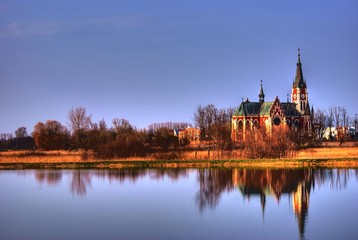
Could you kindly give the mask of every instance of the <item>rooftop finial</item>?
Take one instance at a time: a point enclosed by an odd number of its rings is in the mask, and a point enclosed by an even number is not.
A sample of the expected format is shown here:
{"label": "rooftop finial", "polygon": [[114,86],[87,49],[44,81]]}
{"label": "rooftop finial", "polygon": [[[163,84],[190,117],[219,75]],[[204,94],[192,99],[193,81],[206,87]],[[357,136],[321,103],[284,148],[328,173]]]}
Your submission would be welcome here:
{"label": "rooftop finial", "polygon": [[300,64],[300,48],[298,48],[298,61]]}

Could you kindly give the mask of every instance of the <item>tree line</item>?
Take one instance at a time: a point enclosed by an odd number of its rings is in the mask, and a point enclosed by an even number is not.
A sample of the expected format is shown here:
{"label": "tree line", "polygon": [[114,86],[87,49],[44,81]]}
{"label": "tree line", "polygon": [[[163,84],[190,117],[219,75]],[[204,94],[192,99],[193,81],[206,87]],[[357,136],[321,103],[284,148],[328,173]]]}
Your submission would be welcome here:
{"label": "tree line", "polygon": [[[56,120],[51,120],[36,123],[32,133],[28,134],[25,127],[18,128],[15,132],[15,137],[11,134],[0,134],[0,149],[12,149],[75,150],[82,149],[86,152],[93,152],[95,157],[105,159],[146,156],[151,155],[157,158],[168,159],[181,158],[183,149],[174,133],[173,129],[182,129],[193,126],[192,124],[184,122],[167,122],[150,124],[147,129],[136,129],[128,120],[121,118],[114,118],[110,127],[103,119],[96,123],[91,120],[91,116],[83,106],[70,109],[67,115],[68,123],[64,125]],[[235,108],[218,108],[211,104],[204,106],[199,105],[193,112],[194,127],[200,128],[200,140],[196,148],[194,158],[197,158],[197,150],[207,150],[207,159],[217,159],[227,157],[231,157],[234,149],[241,149],[245,157],[252,158],[275,157],[282,157],[290,155],[304,144],[293,129],[276,129],[269,136],[263,128],[253,129],[251,134],[247,134],[245,142],[238,144],[233,142],[231,136],[231,120]],[[326,128],[354,126],[357,130],[358,120],[357,113],[353,119],[349,117],[344,107],[331,107],[327,110],[317,109],[314,113],[314,123],[318,135],[322,137],[322,131]],[[183,144],[189,144],[185,140]]]}
{"label": "tree line", "polygon": [[[350,117],[347,112],[346,108],[339,106],[332,106],[327,109],[317,109],[314,113],[314,122],[317,128],[315,132],[319,135],[320,139],[326,128],[328,128],[330,132],[330,139],[333,139],[332,134],[332,129],[333,127],[341,129],[341,136],[337,136],[340,138],[349,138],[353,139],[356,137],[358,128],[358,113],[354,117]],[[355,133],[351,134],[347,131],[349,127],[354,127]]]}
{"label": "tree line", "polygon": [[[154,152],[163,152],[175,149],[179,147],[179,143],[178,139],[174,134],[173,128],[183,128],[189,126],[193,126],[189,123],[181,122],[154,123],[148,126],[150,130],[142,129],[139,130],[131,124],[128,120],[121,118],[114,118],[110,127],[103,119],[96,123],[91,120],[91,115],[87,113],[86,108],[82,107],[71,108],[67,115],[67,125],[64,125],[58,121],[54,120],[48,120],[45,122],[39,122],[35,124],[32,136],[28,135],[25,127],[21,127],[15,131],[15,138],[10,134],[0,134],[0,149],[31,149],[54,150],[77,150],[81,149],[87,152],[93,152],[95,157],[103,159],[144,156]],[[27,144],[23,143],[26,139]]]}

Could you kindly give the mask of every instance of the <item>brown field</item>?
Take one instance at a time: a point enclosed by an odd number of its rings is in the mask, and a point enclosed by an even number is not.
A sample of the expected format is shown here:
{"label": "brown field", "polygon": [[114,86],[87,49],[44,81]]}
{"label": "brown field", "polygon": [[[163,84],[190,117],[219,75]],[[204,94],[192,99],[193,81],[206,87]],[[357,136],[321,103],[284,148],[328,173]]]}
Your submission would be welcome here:
{"label": "brown field", "polygon": [[300,151],[296,154],[295,158],[300,159],[332,159],[353,158],[358,158],[358,147],[322,147],[320,148],[310,148],[304,149]]}
{"label": "brown field", "polygon": [[[331,146],[303,149],[297,152],[292,158],[274,159],[264,159],[248,160],[242,155],[240,150],[236,150],[232,152],[227,153],[223,156],[218,157],[217,152],[211,152],[210,161],[204,163],[203,160],[208,160],[207,151],[198,151],[195,159],[195,151],[193,150],[184,152],[182,156],[183,160],[157,160],[151,155],[144,157],[135,157],[124,159],[113,159],[111,164],[103,164],[104,160],[100,160],[94,159],[92,154],[79,151],[38,151],[34,152],[28,151],[12,151],[0,152],[0,168],[11,165],[17,166],[22,169],[21,164],[34,164],[52,166],[51,164],[56,164],[57,168],[73,166],[79,166],[82,163],[94,163],[95,168],[101,168],[105,167],[110,168],[135,167],[137,162],[141,164],[145,161],[152,167],[208,167],[212,166],[233,167],[300,167],[311,166],[334,167],[358,167],[358,146],[344,146],[340,147],[338,143],[337,146]],[[78,163],[79,165],[68,165],[71,163]]]}

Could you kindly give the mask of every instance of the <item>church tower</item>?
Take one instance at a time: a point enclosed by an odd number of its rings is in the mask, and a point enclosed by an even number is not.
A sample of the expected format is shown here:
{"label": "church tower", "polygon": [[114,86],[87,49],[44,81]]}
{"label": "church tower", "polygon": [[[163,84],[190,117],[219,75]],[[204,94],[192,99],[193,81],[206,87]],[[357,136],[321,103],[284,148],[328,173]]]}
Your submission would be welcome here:
{"label": "church tower", "polygon": [[300,56],[300,49],[298,49],[298,60],[296,70],[296,75],[293,84],[292,88],[291,99],[293,103],[296,103],[296,107],[299,113],[303,115],[308,115],[310,114],[310,110],[308,102],[308,95],[306,82],[304,78],[303,79],[302,66]]}

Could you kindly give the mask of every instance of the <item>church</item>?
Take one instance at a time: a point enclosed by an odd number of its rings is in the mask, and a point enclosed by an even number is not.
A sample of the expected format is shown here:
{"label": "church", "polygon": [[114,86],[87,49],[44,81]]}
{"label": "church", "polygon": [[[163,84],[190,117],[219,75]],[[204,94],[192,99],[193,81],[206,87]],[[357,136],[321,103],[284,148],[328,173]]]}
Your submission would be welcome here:
{"label": "church", "polygon": [[293,82],[291,94],[291,101],[287,100],[283,102],[276,96],[274,100],[269,102],[265,102],[265,96],[261,79],[261,86],[258,97],[259,102],[252,102],[248,100],[243,101],[235,111],[232,117],[232,132],[231,136],[233,141],[245,141],[245,135],[252,130],[255,130],[259,128],[265,128],[267,133],[272,133],[273,128],[282,127],[287,127],[293,129],[298,132],[303,136],[311,136],[313,131],[313,107],[311,110],[308,99],[307,83],[303,76],[300,52],[298,48],[298,60],[296,68],[296,75]]}

